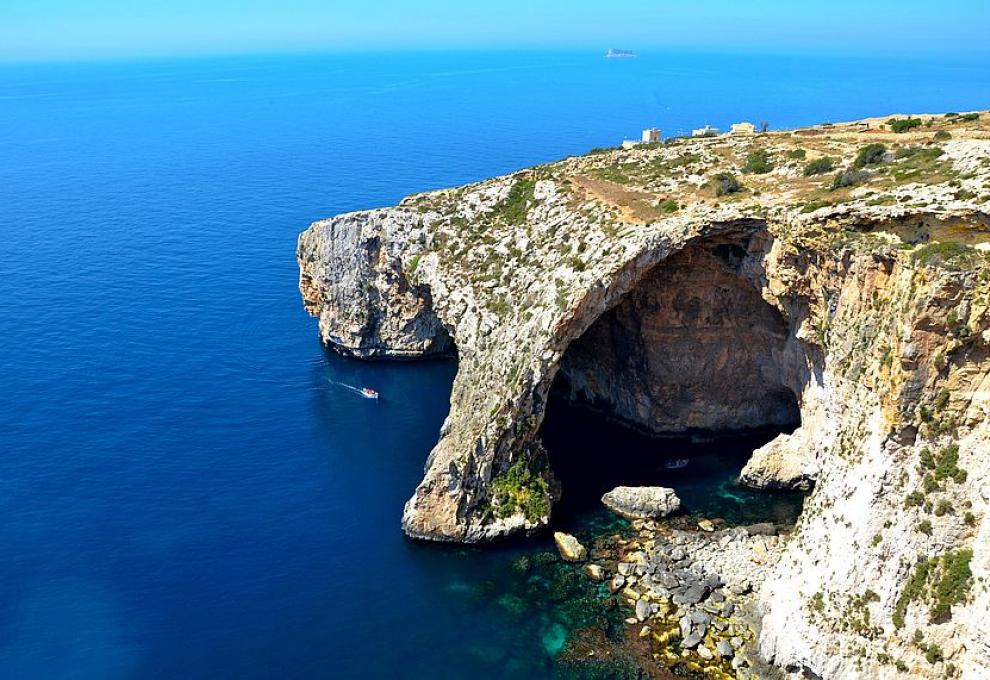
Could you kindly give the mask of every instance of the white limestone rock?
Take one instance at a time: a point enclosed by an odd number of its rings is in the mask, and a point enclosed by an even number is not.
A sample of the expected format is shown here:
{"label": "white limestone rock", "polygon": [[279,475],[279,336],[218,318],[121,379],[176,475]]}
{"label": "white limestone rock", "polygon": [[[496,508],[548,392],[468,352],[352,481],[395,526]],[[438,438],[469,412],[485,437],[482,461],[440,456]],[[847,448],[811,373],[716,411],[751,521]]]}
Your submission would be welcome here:
{"label": "white limestone rock", "polygon": [[628,519],[656,519],[664,517],[680,509],[680,501],[673,489],[662,487],[637,487],[619,486],[602,496],[602,502],[608,509],[617,514]]}

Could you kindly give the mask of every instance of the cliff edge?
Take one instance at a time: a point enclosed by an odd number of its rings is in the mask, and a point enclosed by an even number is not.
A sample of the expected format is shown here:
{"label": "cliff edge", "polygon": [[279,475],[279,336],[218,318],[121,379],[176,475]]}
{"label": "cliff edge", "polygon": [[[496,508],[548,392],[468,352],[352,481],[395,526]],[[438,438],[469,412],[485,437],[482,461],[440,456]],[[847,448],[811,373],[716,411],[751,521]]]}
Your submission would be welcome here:
{"label": "cliff edge", "polygon": [[990,630],[986,621],[990,528],[985,519],[990,483],[990,115],[921,116],[919,126],[888,125],[882,120],[763,134],[672,141],[625,150],[602,150],[467,186],[409,197],[396,207],[343,215],[314,223],[299,238],[300,291],[325,343],[352,357],[412,357],[457,353],[458,367],[447,418],[402,520],[406,533],[421,539],[478,542],[547,525],[558,488],[539,435],[550,389],[599,408],[631,426],[659,434],[791,424],[797,428],[756,451],[740,481],[755,487],[812,490],[796,529],[776,552],[759,595],[762,611],[761,653],[779,666],[828,678],[896,677],[907,667],[919,677],[990,677]]}

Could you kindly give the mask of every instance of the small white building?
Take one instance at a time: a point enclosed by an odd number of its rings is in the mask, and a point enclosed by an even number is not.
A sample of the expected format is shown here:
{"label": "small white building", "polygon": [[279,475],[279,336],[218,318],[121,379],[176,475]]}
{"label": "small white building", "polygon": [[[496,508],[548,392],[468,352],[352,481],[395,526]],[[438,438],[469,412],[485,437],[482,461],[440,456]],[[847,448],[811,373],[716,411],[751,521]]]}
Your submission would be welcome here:
{"label": "small white building", "polygon": [[718,135],[721,131],[719,129],[710,125],[707,125],[702,128],[692,130],[692,137],[710,137]]}
{"label": "small white building", "polygon": [[731,125],[731,134],[736,135],[752,135],[756,133],[756,127],[754,124],[747,122],[739,122]]}
{"label": "small white building", "polygon": [[622,143],[622,148],[627,150],[632,149],[640,145],[642,143],[637,140],[624,140]]}
{"label": "small white building", "polygon": [[647,144],[659,143],[662,139],[662,130],[655,128],[643,129],[641,139],[642,143]]}

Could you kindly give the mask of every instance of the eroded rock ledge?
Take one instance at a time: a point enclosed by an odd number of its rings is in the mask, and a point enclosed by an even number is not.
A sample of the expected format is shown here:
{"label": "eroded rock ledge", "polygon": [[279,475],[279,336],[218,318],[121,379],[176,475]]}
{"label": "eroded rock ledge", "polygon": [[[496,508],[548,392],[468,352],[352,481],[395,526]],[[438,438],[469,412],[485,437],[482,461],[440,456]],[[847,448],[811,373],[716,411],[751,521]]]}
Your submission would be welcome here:
{"label": "eroded rock ledge", "polygon": [[[865,134],[850,126],[671,143],[573,158],[465,187],[414,196],[393,208],[348,214],[315,223],[299,238],[300,289],[326,344],[358,357],[416,357],[456,351],[459,363],[448,417],[402,519],[405,531],[416,538],[476,542],[547,525],[556,487],[538,436],[549,391],[559,373],[568,390],[629,424],[657,433],[801,422],[755,453],[742,481],[767,488],[814,488],[797,528],[777,550],[758,596],[763,611],[760,651],[779,666],[831,678],[896,677],[901,666],[922,678],[965,672],[990,677],[990,630],[983,614],[990,603],[983,581],[990,565],[990,526],[984,521],[990,486],[990,260],[990,135],[985,114],[975,120],[939,117],[919,132]],[[965,563],[964,586],[945,610],[939,602],[943,572]],[[827,156],[843,178],[805,173],[807,163]],[[740,174],[750,157],[765,152],[772,169],[765,174]],[[725,172],[737,173],[743,190],[721,195]],[[857,155],[870,143],[885,145],[865,161]],[[923,646],[913,641],[913,630],[922,630]]]}

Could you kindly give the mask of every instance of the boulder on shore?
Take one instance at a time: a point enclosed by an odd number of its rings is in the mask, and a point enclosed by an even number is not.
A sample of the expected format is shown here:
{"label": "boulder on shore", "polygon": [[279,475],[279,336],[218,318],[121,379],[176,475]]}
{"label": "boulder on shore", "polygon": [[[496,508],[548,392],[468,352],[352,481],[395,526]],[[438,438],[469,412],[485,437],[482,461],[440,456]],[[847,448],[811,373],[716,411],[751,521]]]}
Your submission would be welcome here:
{"label": "boulder on shore", "polygon": [[593,581],[601,582],[606,580],[606,574],[604,568],[597,564],[586,564],[583,570],[586,576]]}
{"label": "boulder on shore", "polygon": [[664,517],[674,512],[680,508],[680,500],[672,489],[663,487],[633,487],[621,486],[610,491],[601,498],[602,502],[608,509],[617,514],[628,519],[654,519]]}
{"label": "boulder on shore", "polygon": [[561,532],[555,532],[553,537],[560,555],[565,561],[572,562],[579,562],[587,559],[588,553],[586,548],[573,536],[569,534]]}

